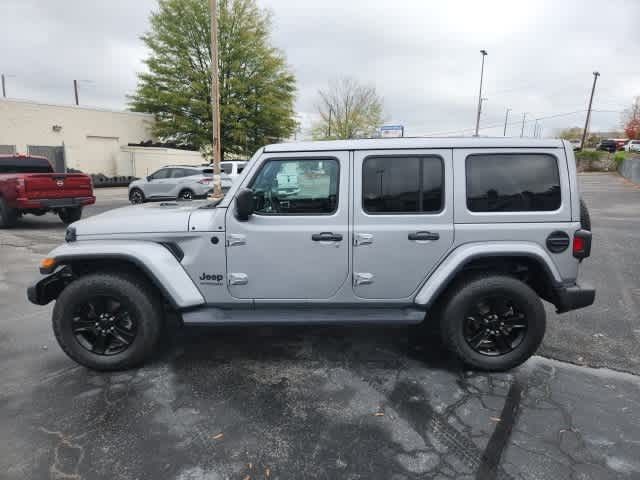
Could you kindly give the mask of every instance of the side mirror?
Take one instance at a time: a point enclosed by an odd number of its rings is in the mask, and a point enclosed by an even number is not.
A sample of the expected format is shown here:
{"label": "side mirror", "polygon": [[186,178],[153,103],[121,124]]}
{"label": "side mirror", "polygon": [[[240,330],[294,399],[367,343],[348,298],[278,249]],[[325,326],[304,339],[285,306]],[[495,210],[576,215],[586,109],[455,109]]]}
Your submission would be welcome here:
{"label": "side mirror", "polygon": [[152,181],[153,179],[153,177],[151,176],[147,176],[146,179],[148,182]]}
{"label": "side mirror", "polygon": [[235,198],[236,204],[236,217],[241,221],[247,221],[254,210],[254,192],[250,189],[244,188],[237,193]]}

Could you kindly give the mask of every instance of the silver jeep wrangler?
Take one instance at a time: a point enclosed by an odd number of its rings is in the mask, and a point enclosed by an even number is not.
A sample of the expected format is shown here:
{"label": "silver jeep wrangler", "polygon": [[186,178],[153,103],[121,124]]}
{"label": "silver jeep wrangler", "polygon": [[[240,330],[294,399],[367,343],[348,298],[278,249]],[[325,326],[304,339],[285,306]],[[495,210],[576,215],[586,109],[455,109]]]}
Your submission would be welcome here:
{"label": "silver jeep wrangler", "polygon": [[590,254],[591,237],[588,213],[580,199],[572,144],[558,140],[486,138],[408,138],[276,144],[259,149],[222,202],[172,202],[125,207],[74,223],[66,231],[66,243],[52,251],[40,266],[43,277],[27,291],[31,302],[42,305],[56,299],[52,326],[61,348],[76,362],[99,371],[131,368],[149,359],[158,343],[168,313],[176,314],[185,325],[330,324],[420,324],[437,328],[447,346],[469,366],[486,370],[506,370],[523,362],[537,350],[545,331],[545,312],[541,299],[554,304],[559,313],[591,305],[596,291],[577,284],[579,263]]}

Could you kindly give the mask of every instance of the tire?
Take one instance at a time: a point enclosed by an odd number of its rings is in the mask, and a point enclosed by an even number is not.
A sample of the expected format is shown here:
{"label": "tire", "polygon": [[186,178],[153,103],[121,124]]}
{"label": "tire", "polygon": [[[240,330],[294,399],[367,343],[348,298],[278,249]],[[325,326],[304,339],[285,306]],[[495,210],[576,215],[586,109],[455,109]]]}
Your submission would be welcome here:
{"label": "tire", "polygon": [[82,207],[70,207],[63,209],[58,213],[59,217],[64,224],[68,225],[77,221],[81,219],[83,210]]}
{"label": "tire", "polygon": [[581,197],[580,202],[580,218],[581,228],[588,231],[591,231],[591,223],[589,211],[584,200]]}
{"label": "tire", "polygon": [[0,198],[0,228],[10,228],[14,227],[17,222],[18,214],[16,210],[12,208],[8,207],[4,199]]}
{"label": "tire", "polygon": [[[476,369],[488,371],[506,371],[521,364],[534,354],[543,339],[546,327],[546,315],[541,301],[535,291],[524,283],[512,277],[498,274],[487,274],[468,277],[457,283],[444,300],[440,316],[441,331],[445,345],[466,364]],[[504,316],[490,322],[496,322],[488,325],[481,315],[474,315],[470,313],[476,311],[476,306],[492,304],[511,307],[503,308]],[[510,331],[513,337],[486,335],[489,328],[509,329],[509,325],[514,325]],[[505,351],[494,354],[487,353],[492,343],[497,347],[499,336],[504,339]],[[471,346],[476,343],[477,335],[481,335],[485,338],[476,350]],[[483,326],[476,330],[470,329],[477,323]],[[500,323],[503,319],[507,327],[502,327]],[[523,324],[526,328],[516,328]]]}
{"label": "tire", "polygon": [[133,188],[129,193],[129,199],[130,203],[135,204],[139,204],[144,203],[146,199],[144,194],[141,190],[137,188]]}
{"label": "tire", "polygon": [[[161,336],[163,321],[162,301],[146,281],[135,276],[113,273],[99,273],[86,275],[74,281],[65,288],[57,299],[53,312],[52,323],[55,336],[60,346],[67,355],[78,363],[93,370],[104,371],[124,370],[138,366],[150,358]],[[109,323],[109,319],[100,319],[99,312],[110,312],[121,320]],[[97,331],[103,329],[109,330],[109,325],[116,329],[114,333],[101,334]],[[129,341],[128,346],[118,340],[117,336]],[[97,339],[100,335],[106,340],[100,345]],[[105,342],[111,342],[109,348],[104,348]],[[97,322],[100,328],[94,327]]]}
{"label": "tire", "polygon": [[188,189],[185,189],[180,192],[178,196],[178,199],[183,200],[193,200],[194,198],[194,192]]}

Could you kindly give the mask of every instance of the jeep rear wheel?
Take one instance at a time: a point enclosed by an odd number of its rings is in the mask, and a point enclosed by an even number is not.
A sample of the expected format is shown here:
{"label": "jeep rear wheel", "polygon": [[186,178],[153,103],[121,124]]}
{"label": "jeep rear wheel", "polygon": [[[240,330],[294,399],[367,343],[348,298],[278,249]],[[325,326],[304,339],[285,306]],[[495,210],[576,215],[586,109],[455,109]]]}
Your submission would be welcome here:
{"label": "jeep rear wheel", "polygon": [[492,371],[508,370],[526,361],[538,348],[543,338],[546,326],[546,317],[542,303],[535,292],[526,284],[512,277],[500,275],[479,275],[467,279],[457,284],[446,298],[441,318],[441,328],[444,342],[463,362],[477,369]]}
{"label": "jeep rear wheel", "polygon": [[63,290],[56,302],[53,314],[53,326],[56,339],[67,355],[80,364],[92,369],[104,371],[121,370],[137,366],[149,358],[158,342],[161,332],[163,313],[161,307],[162,303],[144,280],[131,276],[123,276],[110,274],[91,274],[76,280]]}
{"label": "jeep rear wheel", "polygon": [[18,217],[17,211],[15,209],[8,207],[4,199],[0,198],[0,228],[12,228],[16,224]]}

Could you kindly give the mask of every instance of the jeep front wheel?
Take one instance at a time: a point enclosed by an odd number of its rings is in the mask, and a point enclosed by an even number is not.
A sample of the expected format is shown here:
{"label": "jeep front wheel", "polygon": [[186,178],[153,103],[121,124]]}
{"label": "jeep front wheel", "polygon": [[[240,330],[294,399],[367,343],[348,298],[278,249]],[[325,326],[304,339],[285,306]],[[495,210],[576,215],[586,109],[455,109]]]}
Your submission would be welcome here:
{"label": "jeep front wheel", "polygon": [[157,299],[155,293],[144,280],[131,276],[123,276],[112,273],[86,275],[74,281],[62,291],[56,302],[53,314],[53,329],[58,342],[67,355],[80,364],[95,370],[106,371],[121,370],[137,366],[149,358],[158,342],[161,332],[163,313],[161,308],[162,302]]}
{"label": "jeep front wheel", "polygon": [[535,291],[524,283],[512,277],[500,275],[479,275],[464,280],[456,285],[445,301],[441,315],[441,330],[445,344],[465,363],[475,368],[490,371],[501,371],[510,369],[526,361],[538,348],[544,336],[546,325],[546,318],[543,306]]}

